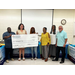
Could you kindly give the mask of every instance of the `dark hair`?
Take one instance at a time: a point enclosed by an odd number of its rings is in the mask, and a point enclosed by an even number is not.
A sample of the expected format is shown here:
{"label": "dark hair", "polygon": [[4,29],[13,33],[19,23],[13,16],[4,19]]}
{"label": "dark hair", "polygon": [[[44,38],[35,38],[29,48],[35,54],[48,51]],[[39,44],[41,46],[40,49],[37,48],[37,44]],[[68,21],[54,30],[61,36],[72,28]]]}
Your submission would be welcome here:
{"label": "dark hair", "polygon": [[46,26],[45,28],[44,26],[45,30],[47,30]]}
{"label": "dark hair", "polygon": [[[56,26],[54,25],[52,25],[52,27],[54,26],[54,30],[53,34],[56,34]],[[50,34],[52,34],[52,29],[51,27],[51,31]]]}
{"label": "dark hair", "polygon": [[20,26],[23,25],[23,31],[24,29],[24,24],[20,23],[18,27],[18,30],[20,30]]}
{"label": "dark hair", "polygon": [[[33,27],[31,27],[30,32],[30,34],[35,33],[35,28]],[[33,30],[33,31],[32,32],[32,30]]]}
{"label": "dark hair", "polygon": [[12,27],[7,27],[7,31],[9,28],[12,29],[10,28]]}

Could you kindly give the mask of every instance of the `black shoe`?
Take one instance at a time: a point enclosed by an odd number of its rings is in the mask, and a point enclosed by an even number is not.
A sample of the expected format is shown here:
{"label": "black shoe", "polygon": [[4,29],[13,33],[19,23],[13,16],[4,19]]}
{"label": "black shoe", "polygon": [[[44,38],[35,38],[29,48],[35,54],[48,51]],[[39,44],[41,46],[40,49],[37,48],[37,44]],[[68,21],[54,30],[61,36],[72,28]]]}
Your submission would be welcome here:
{"label": "black shoe", "polygon": [[60,63],[64,63],[62,60]]}
{"label": "black shoe", "polygon": [[59,61],[55,59],[54,59],[51,61]]}

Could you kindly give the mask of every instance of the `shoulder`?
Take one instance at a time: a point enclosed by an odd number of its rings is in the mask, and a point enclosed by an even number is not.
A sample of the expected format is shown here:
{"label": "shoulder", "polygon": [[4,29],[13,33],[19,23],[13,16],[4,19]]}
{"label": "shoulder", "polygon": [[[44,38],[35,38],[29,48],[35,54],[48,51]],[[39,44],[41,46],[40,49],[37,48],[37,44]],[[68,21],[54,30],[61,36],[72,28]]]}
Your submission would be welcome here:
{"label": "shoulder", "polygon": [[15,34],[15,32],[12,32],[12,34]]}
{"label": "shoulder", "polygon": [[5,32],[2,34],[7,34],[9,32]]}
{"label": "shoulder", "polygon": [[64,31],[63,32],[64,34],[68,34]]}

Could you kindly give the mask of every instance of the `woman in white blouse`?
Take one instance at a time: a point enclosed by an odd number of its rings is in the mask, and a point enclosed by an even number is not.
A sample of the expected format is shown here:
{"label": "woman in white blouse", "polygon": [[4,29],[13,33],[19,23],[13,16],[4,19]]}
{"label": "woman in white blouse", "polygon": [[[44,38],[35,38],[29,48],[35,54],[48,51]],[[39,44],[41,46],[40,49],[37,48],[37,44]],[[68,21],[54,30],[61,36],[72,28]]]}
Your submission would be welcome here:
{"label": "woman in white blouse", "polygon": [[52,25],[52,28],[50,34],[51,39],[51,43],[49,47],[49,56],[55,58],[56,56],[56,45],[55,47],[56,41],[56,26],[54,25]]}

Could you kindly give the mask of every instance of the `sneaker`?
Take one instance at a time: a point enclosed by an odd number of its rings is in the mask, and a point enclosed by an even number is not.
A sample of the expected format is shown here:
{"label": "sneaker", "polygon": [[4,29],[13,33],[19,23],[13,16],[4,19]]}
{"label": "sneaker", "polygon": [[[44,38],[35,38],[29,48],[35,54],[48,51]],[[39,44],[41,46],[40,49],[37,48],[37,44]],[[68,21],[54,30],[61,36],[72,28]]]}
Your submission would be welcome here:
{"label": "sneaker", "polygon": [[38,59],[36,58],[36,56],[34,60]]}
{"label": "sneaker", "polygon": [[25,58],[23,58],[23,61],[25,61]]}
{"label": "sneaker", "polygon": [[11,58],[12,61],[15,61],[13,60],[15,59]]}
{"label": "sneaker", "polygon": [[30,59],[33,60],[33,58]]}
{"label": "sneaker", "polygon": [[6,59],[6,63],[9,63],[8,59],[7,61]]}
{"label": "sneaker", "polygon": [[18,58],[18,61],[22,60],[20,59],[22,58]]}

